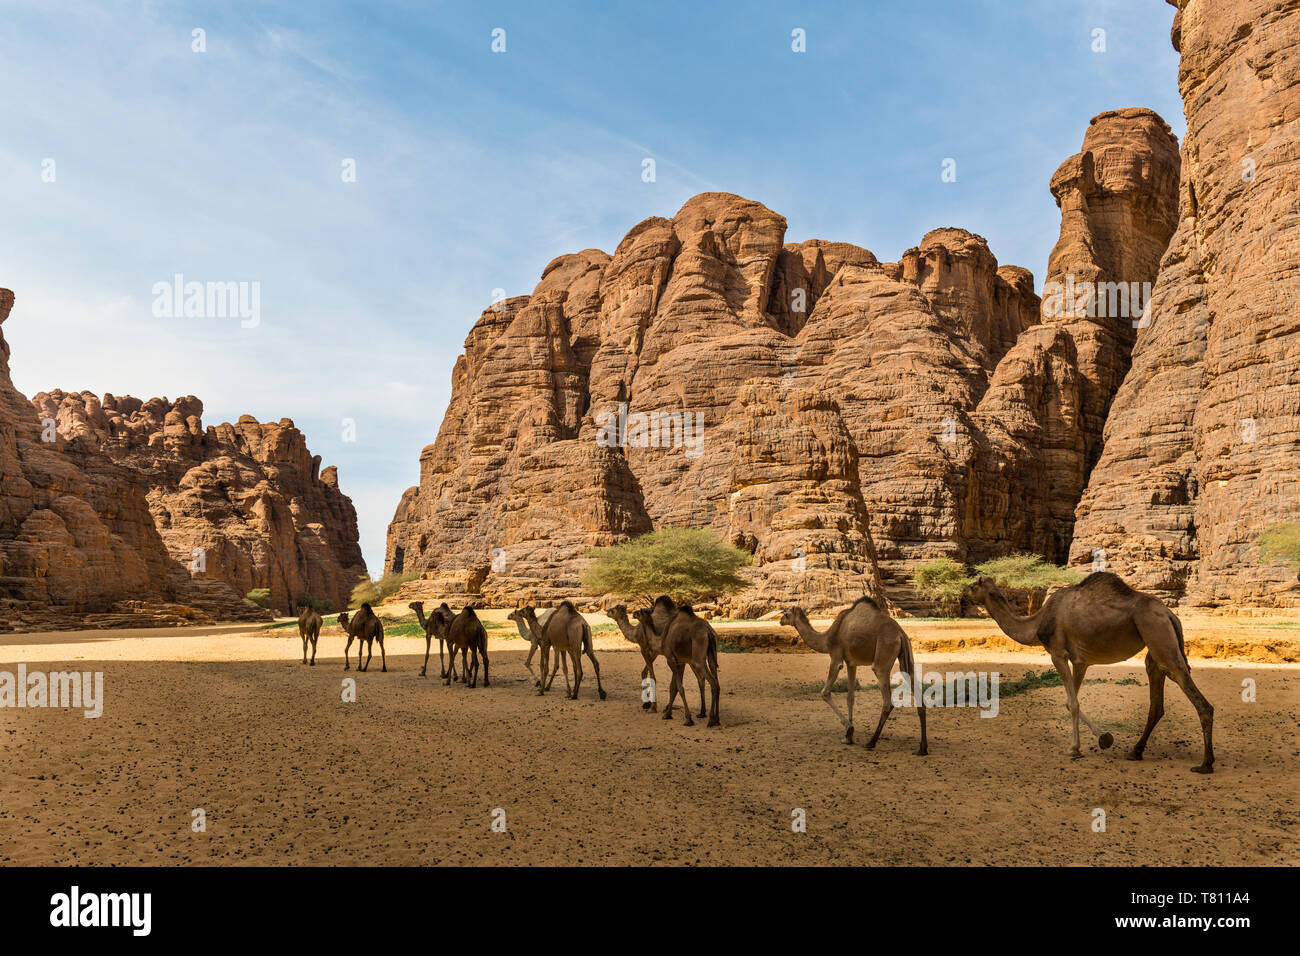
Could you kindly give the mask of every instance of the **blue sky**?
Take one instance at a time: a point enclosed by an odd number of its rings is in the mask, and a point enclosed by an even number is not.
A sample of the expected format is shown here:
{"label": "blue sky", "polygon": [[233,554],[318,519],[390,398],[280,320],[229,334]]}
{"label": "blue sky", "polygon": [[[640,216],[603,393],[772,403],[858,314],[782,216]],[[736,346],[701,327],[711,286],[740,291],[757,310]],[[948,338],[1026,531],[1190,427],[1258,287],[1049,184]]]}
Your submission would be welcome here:
{"label": "blue sky", "polygon": [[[628,229],[648,215],[670,216],[694,193],[720,189],[758,200],[788,218],[787,242],[818,238],[855,242],[892,261],[935,226],[958,225],[985,236],[999,262],[1026,266],[1040,284],[1060,220],[1047,183],[1058,164],[1078,149],[1090,117],[1106,109],[1143,105],[1158,110],[1181,139],[1185,129],[1169,32],[1174,9],[1160,0],[923,0],[841,3],[113,3],[0,0],[0,285],[14,289],[18,302],[6,328],[16,385],[28,395],[51,388],[203,399],[207,425],[248,415],[294,419],[359,508],[363,549],[373,574],[381,570],[385,531],[402,490],[418,481],[418,452],[435,437],[449,394],[451,369],[471,325],[497,289],[526,294],[554,256],[595,246],[611,252]],[[153,285],[181,272],[188,280],[260,282],[261,324],[245,329],[237,318],[161,318],[153,315]],[[957,182],[941,182],[943,159],[956,159]],[[493,29],[505,29],[506,52],[491,52]],[[641,181],[644,158],[656,160],[656,182]],[[791,51],[793,29],[805,30],[806,53]],[[206,52],[193,52],[193,29],[206,31]],[[343,160],[355,160],[356,182],[342,180]],[[41,181],[44,160],[54,159],[54,182]],[[1105,52],[1093,52],[1095,29],[1105,30]],[[355,441],[344,441],[343,419],[355,420]]]}

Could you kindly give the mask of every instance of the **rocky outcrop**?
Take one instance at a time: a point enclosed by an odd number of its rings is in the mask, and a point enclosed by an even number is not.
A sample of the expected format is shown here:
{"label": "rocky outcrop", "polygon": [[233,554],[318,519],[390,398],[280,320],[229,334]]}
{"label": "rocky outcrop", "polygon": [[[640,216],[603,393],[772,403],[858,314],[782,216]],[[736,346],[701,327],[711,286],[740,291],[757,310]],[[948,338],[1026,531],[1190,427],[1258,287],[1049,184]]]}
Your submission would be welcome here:
{"label": "rocky outcrop", "polygon": [[108,460],[144,490],[150,519],[172,560],[189,569],[192,578],[222,582],[240,596],[255,588],[268,588],[270,606],[286,613],[300,595],[308,594],[343,607],[365,568],[359,545],[356,513],[349,499],[339,491],[335,468],[320,469],[321,458],[310,454],[303,434],[287,419],[265,424],[245,415],[236,422],[203,428],[203,403],[192,395],[170,401],[56,390],[32,398],[37,417],[56,426],[58,438],[68,454]]}
{"label": "rocky outcrop", "polygon": [[1131,369],[1114,399],[1104,432],[1104,446],[1079,506],[1070,560],[1081,565],[1101,561],[1139,587],[1188,604],[1300,605],[1300,582],[1294,569],[1260,563],[1256,540],[1270,524],[1300,519],[1300,165],[1300,7],[1289,0],[1226,0],[1222,3],[1184,2],[1178,5],[1171,38],[1181,53],[1179,80],[1189,131],[1183,144],[1178,227],[1159,270],[1147,327],[1138,330]]}
{"label": "rocky outcrop", "polygon": [[[146,485],[135,472],[81,444],[62,441],[52,421],[43,421],[9,379],[9,347],[0,333],[0,630],[22,630],[84,626],[122,626],[170,622],[200,623],[211,618],[233,619],[265,616],[224,585],[212,587],[192,583],[186,569],[169,555],[150,514]],[[14,303],[13,292],[0,288],[0,324],[8,318]]]}
{"label": "rocky outcrop", "polygon": [[[407,491],[390,526],[386,569],[425,574],[410,592],[477,594],[494,601],[575,593],[589,548],[663,526],[710,527],[754,556],[753,587],[723,607],[745,614],[795,601],[823,609],[883,590],[899,607],[920,609],[907,583],[915,563],[941,555],[977,559],[1021,548],[1065,556],[1084,469],[1084,376],[1069,327],[1041,325],[1040,301],[1027,270],[998,264],[984,239],[959,228],[935,229],[893,264],[851,244],[817,241],[783,245],[785,221],[761,204],[728,194],[695,196],[672,219],[650,218],[632,229],[611,256],[592,250],[554,260],[532,295],[502,302],[479,318],[453,374],[453,397],[436,442],[422,453],[420,485]],[[1128,261],[1124,236],[1115,235],[1106,254]],[[1096,143],[1127,140],[1100,126]],[[1098,198],[1100,223],[1117,218]]]}

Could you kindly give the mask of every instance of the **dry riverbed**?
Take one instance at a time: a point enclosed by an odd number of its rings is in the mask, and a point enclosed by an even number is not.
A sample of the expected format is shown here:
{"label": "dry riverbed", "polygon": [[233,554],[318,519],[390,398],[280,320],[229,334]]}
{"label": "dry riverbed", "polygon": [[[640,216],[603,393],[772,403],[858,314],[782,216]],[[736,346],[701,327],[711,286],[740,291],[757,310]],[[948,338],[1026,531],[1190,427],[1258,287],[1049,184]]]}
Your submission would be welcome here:
{"label": "dry riverbed", "polygon": [[[522,663],[526,647],[501,612],[483,612],[491,627],[492,687],[472,689],[418,676],[424,640],[395,634],[387,639],[389,672],[343,672],[341,632],[326,628],[315,667],[302,666],[296,630],[232,627],[0,635],[0,671],[84,670],[104,673],[103,716],[89,720],[76,710],[0,708],[0,864],[730,863],[735,864],[1256,864],[1300,862],[1300,766],[1296,730],[1300,709],[1300,665],[1293,664],[1295,622],[1187,617],[1189,645],[1201,639],[1218,660],[1192,659],[1193,675],[1216,708],[1216,774],[1195,775],[1201,741],[1194,711],[1172,684],[1166,691],[1167,713],[1140,764],[1122,759],[1144,724],[1148,695],[1141,661],[1091,669],[1081,698],[1087,713],[1117,737],[1106,752],[1087,740],[1083,760],[1067,758],[1068,724],[1062,688],[1023,679],[1050,666],[1045,655],[998,646],[990,623],[905,621],[924,671],[998,671],[1003,691],[996,718],[984,719],[977,708],[931,710],[929,757],[916,757],[917,714],[898,708],[875,752],[843,744],[840,727],[819,696],[826,660],[814,654],[723,653],[721,728],[670,723],[639,708],[641,656],[593,615],[607,701],[598,701],[589,667],[579,701],[537,696]],[[879,692],[864,674],[857,701],[858,740],[866,740],[878,714]],[[745,646],[739,635],[774,630],[771,625],[718,623],[724,645]],[[356,703],[341,700],[346,677],[356,678]],[[796,809],[806,815],[806,833],[791,831]],[[1243,681],[1254,681],[1256,701],[1243,701]],[[1105,832],[1094,831],[1097,808],[1105,812]],[[206,830],[191,826],[201,808]]]}

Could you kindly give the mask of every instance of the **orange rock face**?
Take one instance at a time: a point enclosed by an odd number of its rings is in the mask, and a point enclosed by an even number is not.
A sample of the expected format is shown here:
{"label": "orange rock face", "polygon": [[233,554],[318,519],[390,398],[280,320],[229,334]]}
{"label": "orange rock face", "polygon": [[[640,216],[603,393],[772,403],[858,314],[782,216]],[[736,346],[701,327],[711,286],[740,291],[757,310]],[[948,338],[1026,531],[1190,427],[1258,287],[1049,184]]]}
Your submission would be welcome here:
{"label": "orange rock face", "polygon": [[[503,302],[476,323],[454,372],[452,401],[436,442],[423,451],[420,485],[406,492],[388,532],[387,571],[424,571],[433,590],[464,590],[510,601],[522,594],[543,599],[576,592],[587,549],[661,526],[710,527],[754,556],[753,587],[729,603],[737,612],[754,613],[792,601],[825,608],[883,591],[903,609],[922,607],[910,594],[910,570],[941,554],[972,561],[1023,548],[1064,560],[1086,472],[1091,409],[1103,417],[1128,356],[1131,333],[1092,347],[1090,316],[1047,324],[1027,270],[998,264],[983,238],[956,228],[936,229],[893,264],[847,242],[784,243],[785,220],[757,202],[712,192],[692,198],[672,219],[651,218],[633,228],[610,257],[593,249],[552,262],[532,295]],[[1135,281],[1153,281],[1160,233],[1144,211],[1174,205],[1178,158],[1165,124],[1148,111],[1126,110],[1093,121],[1075,185],[1057,184],[1066,215],[1056,263],[1100,280],[1132,268]]]}
{"label": "orange rock face", "polygon": [[1300,120],[1300,8],[1280,0],[1226,0],[1220,3],[1182,2],[1174,21],[1173,42],[1182,54],[1179,79],[1188,125],[1183,154],[1178,227],[1161,265],[1148,327],[1139,329],[1129,374],[1115,397],[1105,428],[1104,446],[1078,510],[1070,560],[1081,565],[1099,559],[1136,585],[1172,600],[1194,604],[1300,605],[1296,570],[1261,563],[1256,541],[1275,522],[1300,520]]}
{"label": "orange rock face", "polygon": [[339,491],[335,468],[320,469],[320,457],[309,454],[303,434],[287,418],[275,423],[259,423],[250,416],[205,429],[201,420],[203,405],[194,395],[175,400],[106,396],[58,391],[39,393],[31,400],[39,418],[56,422],[58,434],[71,448],[104,457],[131,472],[145,489],[151,519],[173,560],[190,568],[193,577],[223,582],[241,596],[255,588],[268,588],[270,606],[287,612],[299,595],[308,594],[343,607],[365,568],[359,545],[356,513],[349,499]]}

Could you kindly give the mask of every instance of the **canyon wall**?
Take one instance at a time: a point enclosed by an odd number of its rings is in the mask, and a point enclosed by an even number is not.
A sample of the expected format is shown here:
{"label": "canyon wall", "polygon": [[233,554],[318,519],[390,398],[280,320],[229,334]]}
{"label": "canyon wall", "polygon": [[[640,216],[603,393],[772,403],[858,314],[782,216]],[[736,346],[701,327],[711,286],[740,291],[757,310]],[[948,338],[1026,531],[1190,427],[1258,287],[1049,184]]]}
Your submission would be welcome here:
{"label": "canyon wall", "polygon": [[170,556],[199,574],[226,583],[241,596],[255,588],[269,589],[269,605],[285,614],[304,593],[344,609],[353,588],[366,572],[358,541],[357,515],[350,500],[339,491],[335,468],[320,469],[321,458],[308,452],[305,436],[287,419],[264,424],[245,414],[235,423],[203,428],[203,403],[193,396],[169,400],[55,391],[35,395],[31,401],[41,421],[54,421],[61,440],[128,469],[144,487],[152,520]]}
{"label": "canyon wall", "polygon": [[[853,244],[816,240],[785,244],[785,219],[759,203],[722,192],[694,196],[672,219],[649,218],[632,229],[611,255],[592,249],[552,261],[532,295],[507,300],[482,313],[453,372],[453,396],[436,441],[422,452],[420,484],[406,491],[390,526],[385,570],[424,573],[409,594],[547,601],[577,593],[588,550],[663,526],[709,527],[753,556],[752,588],[725,603],[733,613],[760,613],[793,601],[824,609],[866,594],[889,597],[902,610],[924,609],[908,583],[915,564],[943,555],[974,561],[1020,549],[1065,560],[1095,435],[1126,364],[1133,331],[1085,313],[1044,317],[1028,270],[999,264],[983,238],[956,227],[933,230],[892,264]],[[1149,110],[1121,110],[1095,118],[1071,176],[1052,180],[1064,217],[1053,268],[1089,281],[1150,282],[1175,220],[1178,155],[1167,126]]]}
{"label": "canyon wall", "polygon": [[[9,345],[0,332],[0,630],[202,623],[213,620],[263,620],[270,614],[242,600],[253,587],[270,587],[273,605],[284,608],[303,591],[342,602],[363,570],[352,503],[339,492],[333,468],[321,472],[292,423],[260,424],[245,416],[237,424],[201,429],[201,403],[190,397],[173,404],[53,392],[28,400],[12,386]],[[14,293],[0,288],[0,325],[11,316]],[[195,566],[195,548],[203,549],[203,566]]]}
{"label": "canyon wall", "polygon": [[1273,523],[1300,520],[1300,82],[1300,5],[1286,0],[1183,0],[1175,17],[1171,40],[1182,55],[1178,79],[1189,127],[1183,148],[1177,230],[1162,263],[1146,328],[1139,328],[1130,370],[1115,398],[1105,426],[1104,446],[1079,507],[1070,560],[1082,566],[1100,560],[1135,585],[1175,602],[1198,605],[1300,605],[1296,570],[1261,562],[1256,541]]}

